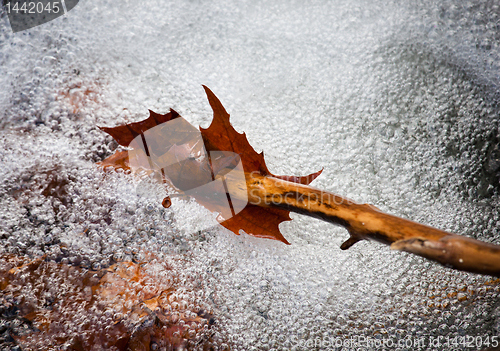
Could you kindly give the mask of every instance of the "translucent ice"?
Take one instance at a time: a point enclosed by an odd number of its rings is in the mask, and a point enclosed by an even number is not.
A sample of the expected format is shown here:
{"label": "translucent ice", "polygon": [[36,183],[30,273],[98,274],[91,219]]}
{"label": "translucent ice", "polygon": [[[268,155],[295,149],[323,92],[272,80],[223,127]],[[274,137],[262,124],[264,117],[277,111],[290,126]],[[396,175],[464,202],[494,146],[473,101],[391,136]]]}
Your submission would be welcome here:
{"label": "translucent ice", "polygon": [[[209,86],[226,106],[236,130],[246,132],[251,145],[264,151],[269,169],[276,174],[307,174],[325,168],[313,186],[377,206],[384,211],[475,238],[499,244],[500,99],[500,9],[495,1],[312,1],[172,2],[149,0],[139,2],[81,1],[69,14],[41,26],[13,34],[4,11],[0,15],[0,250],[3,255],[27,256],[96,271],[120,262],[139,262],[153,254],[160,263],[148,265],[152,279],[164,289],[174,278],[197,297],[173,296],[168,303],[181,310],[193,302],[213,311],[216,321],[213,343],[233,349],[316,349],[357,336],[375,340],[423,340],[428,344],[432,336],[491,336],[499,334],[499,284],[489,278],[455,271],[365,241],[344,252],[337,247],[348,236],[345,230],[297,214],[280,228],[292,246],[244,235],[236,236],[219,226],[211,213],[192,202],[173,199],[171,209],[160,206],[165,191],[147,179],[138,180],[122,172],[105,173],[94,165],[115,151],[117,144],[96,126],[113,126],[147,118],[147,108],[165,114],[172,107],[194,125],[208,126],[212,114],[200,84]],[[84,322],[104,326],[117,311],[90,312],[82,308],[65,310],[69,323]],[[2,317],[10,331],[22,328],[7,316],[18,301],[6,292],[0,298]],[[73,280],[62,276],[53,284],[66,284],[63,289],[39,286],[51,300],[63,299]],[[26,340],[27,348],[38,349],[43,338]],[[163,274],[162,265],[168,266],[173,274]],[[79,334],[75,324],[67,332]],[[85,289],[75,288],[84,300]],[[32,299],[28,289],[20,295]]]}

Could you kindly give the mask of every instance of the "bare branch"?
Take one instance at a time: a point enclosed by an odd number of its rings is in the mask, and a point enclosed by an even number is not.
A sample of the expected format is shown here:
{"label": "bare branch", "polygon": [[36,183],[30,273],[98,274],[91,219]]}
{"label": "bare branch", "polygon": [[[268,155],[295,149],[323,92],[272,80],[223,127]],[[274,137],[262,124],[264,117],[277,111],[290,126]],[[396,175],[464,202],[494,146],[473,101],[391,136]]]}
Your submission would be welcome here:
{"label": "bare branch", "polygon": [[[374,206],[367,204],[358,204],[351,200],[332,193],[319,190],[312,187],[254,173],[246,173],[246,185],[249,203],[260,206],[285,209],[346,227],[351,237],[341,245],[341,249],[346,250],[360,240],[374,240],[389,245],[391,249],[410,252],[437,262],[454,269],[500,277],[500,246],[451,233],[382,212]],[[246,187],[239,185],[242,190]]]}

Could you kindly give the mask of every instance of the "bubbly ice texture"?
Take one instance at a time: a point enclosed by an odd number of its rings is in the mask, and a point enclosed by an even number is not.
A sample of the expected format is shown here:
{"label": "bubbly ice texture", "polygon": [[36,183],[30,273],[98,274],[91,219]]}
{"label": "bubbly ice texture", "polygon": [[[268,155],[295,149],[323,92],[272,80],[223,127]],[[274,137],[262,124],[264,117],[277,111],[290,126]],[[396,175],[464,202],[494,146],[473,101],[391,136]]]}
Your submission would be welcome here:
{"label": "bubbly ice texture", "polygon": [[166,193],[153,182],[138,181],[120,172],[106,174],[94,165],[115,151],[117,144],[96,126],[114,126],[147,118],[147,108],[163,114],[173,108],[194,125],[209,126],[212,114],[200,84],[208,85],[223,102],[237,131],[245,131],[252,146],[264,150],[270,171],[276,174],[307,174],[325,167],[324,173],[311,185],[363,202],[370,203],[388,212],[460,234],[499,244],[500,96],[500,9],[496,1],[317,1],[167,2],[163,1],[115,2],[100,0],[80,2],[67,16],[13,35],[4,12],[0,14],[0,252],[37,257],[47,254],[48,259],[88,267],[105,267],[117,260],[131,260],[149,252],[170,263],[176,271],[195,282],[217,319],[217,339],[235,349],[321,349],[326,343],[362,335],[375,340],[423,337],[428,345],[431,336],[491,336],[500,334],[499,285],[487,277],[454,271],[375,243],[361,242],[345,252],[338,249],[348,232],[317,220],[292,214],[294,220],[280,226],[290,245],[231,233],[217,225],[216,216],[194,203],[174,199],[171,209],[162,209],[161,200]]}

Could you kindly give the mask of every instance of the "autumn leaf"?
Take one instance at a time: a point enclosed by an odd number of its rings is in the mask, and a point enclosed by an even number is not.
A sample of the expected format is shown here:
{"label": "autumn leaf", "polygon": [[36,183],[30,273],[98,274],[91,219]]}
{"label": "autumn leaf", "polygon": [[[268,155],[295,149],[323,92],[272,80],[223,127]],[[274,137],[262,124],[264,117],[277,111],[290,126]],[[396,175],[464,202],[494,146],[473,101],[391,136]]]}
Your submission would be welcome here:
{"label": "autumn leaf", "polygon": [[[253,149],[244,133],[238,133],[230,123],[230,116],[214,93],[207,87],[203,86],[214,113],[211,125],[207,129],[200,128],[203,144],[197,142],[191,125],[176,129],[183,132],[172,133],[155,127],[176,119],[177,124],[189,123],[173,110],[164,115],[150,111],[150,117],[143,121],[111,128],[100,127],[101,129],[111,135],[120,145],[133,148],[132,158],[139,154],[141,160],[148,159],[149,163],[157,163],[168,164],[168,167],[160,167],[164,176],[168,175],[169,181],[174,187],[182,191],[198,187],[214,179],[214,174],[221,176],[221,171],[228,169],[230,164],[236,165],[239,160],[231,156],[208,159],[189,158],[187,154],[200,152],[201,145],[211,156],[216,152],[232,152],[240,157],[247,183],[253,175],[269,176],[300,184],[308,184],[321,174],[321,171],[305,176],[276,176],[269,171],[264,160],[264,152],[258,153]],[[225,220],[221,221],[221,225],[238,235],[241,230],[253,236],[278,240],[290,244],[279,231],[279,224],[285,221],[291,220],[288,209],[268,208],[249,203],[238,213],[224,215],[222,207],[210,194],[202,194],[198,192],[191,195],[201,204],[212,211],[222,213]],[[148,168],[148,164],[143,161],[135,161],[126,158],[124,152],[120,151],[100,163],[102,167],[111,166],[129,169],[132,163]],[[139,140],[138,135],[143,144],[133,142]],[[222,194],[228,191],[221,188]],[[156,167],[151,164],[149,168]]]}

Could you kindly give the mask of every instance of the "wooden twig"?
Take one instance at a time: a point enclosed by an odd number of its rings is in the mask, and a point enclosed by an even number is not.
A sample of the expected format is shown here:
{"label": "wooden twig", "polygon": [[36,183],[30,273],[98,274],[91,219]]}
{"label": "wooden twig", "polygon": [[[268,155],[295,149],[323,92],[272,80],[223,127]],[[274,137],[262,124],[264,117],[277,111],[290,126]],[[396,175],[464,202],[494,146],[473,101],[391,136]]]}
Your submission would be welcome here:
{"label": "wooden twig", "polygon": [[345,227],[350,234],[350,238],[341,245],[341,249],[346,250],[360,240],[374,240],[390,245],[390,249],[410,252],[437,262],[454,269],[500,277],[500,246],[451,233],[382,212],[374,206],[367,204],[358,204],[351,200],[329,192],[319,190],[310,186],[299,184],[268,176],[263,176],[258,173],[245,173],[246,179],[246,184],[241,184],[241,180],[226,178],[227,182],[233,182],[232,187],[240,189],[239,197],[248,196],[249,203],[264,207],[271,207],[284,209],[316,218]]}

